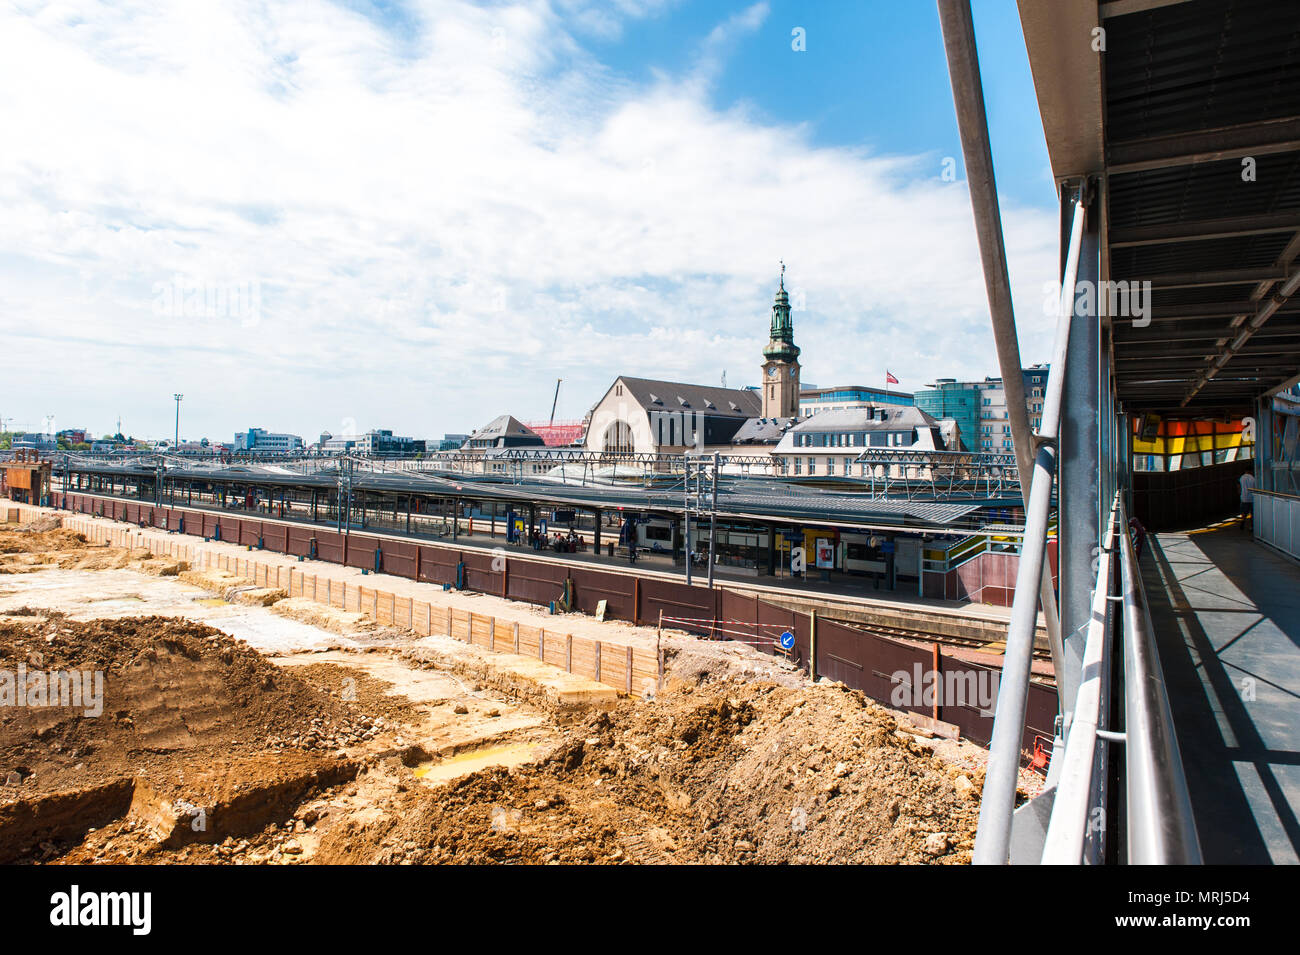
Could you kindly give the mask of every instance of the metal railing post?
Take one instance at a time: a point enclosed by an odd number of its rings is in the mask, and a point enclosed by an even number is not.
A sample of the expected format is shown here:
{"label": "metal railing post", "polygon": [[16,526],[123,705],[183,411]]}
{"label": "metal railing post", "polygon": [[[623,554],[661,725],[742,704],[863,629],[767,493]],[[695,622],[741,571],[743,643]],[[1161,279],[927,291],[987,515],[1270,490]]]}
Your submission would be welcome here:
{"label": "metal railing post", "polygon": [[1062,755],[1057,785],[1041,859],[1044,864],[1076,864],[1101,861],[1104,850],[1105,818],[1095,817],[1094,810],[1105,803],[1105,784],[1108,755],[1106,743],[1098,746],[1099,732],[1105,730],[1109,703],[1112,630],[1111,596],[1117,563],[1115,559],[1119,505],[1117,494],[1112,507],[1099,566],[1083,660],[1083,670],[1078,692],[1070,707],[1073,718],[1073,726]]}
{"label": "metal railing post", "polygon": [[[1036,584],[1041,577],[1044,563],[1048,517],[1055,464],[1055,449],[1044,444],[1039,451],[1026,517],[1025,538],[1017,573],[1016,594],[1010,621],[999,689],[973,860],[977,864],[1004,864],[1008,858],[1031,668],[1034,635],[1037,621]],[[1035,599],[1025,599],[1031,593]]]}

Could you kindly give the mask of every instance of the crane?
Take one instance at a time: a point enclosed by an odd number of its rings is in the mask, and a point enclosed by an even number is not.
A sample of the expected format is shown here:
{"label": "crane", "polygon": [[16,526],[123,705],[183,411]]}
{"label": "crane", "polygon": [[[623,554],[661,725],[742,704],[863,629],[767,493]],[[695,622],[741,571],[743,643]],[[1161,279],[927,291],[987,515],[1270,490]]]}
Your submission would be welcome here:
{"label": "crane", "polygon": [[555,413],[558,401],[558,395],[562,378],[557,378],[557,380],[550,417],[549,424],[553,426]]}

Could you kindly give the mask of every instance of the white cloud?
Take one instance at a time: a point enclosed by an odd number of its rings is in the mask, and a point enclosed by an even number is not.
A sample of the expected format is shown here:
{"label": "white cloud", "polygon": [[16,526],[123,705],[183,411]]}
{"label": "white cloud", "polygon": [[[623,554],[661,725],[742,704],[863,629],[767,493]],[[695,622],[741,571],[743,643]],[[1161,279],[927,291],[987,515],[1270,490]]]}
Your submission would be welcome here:
{"label": "white cloud", "polygon": [[[565,377],[559,416],[581,417],[616,373],[715,381],[725,367],[732,385],[755,380],[779,258],[808,303],[794,318],[808,381],[879,383],[886,365],[912,389],[938,377],[996,373],[967,195],[961,185],[940,183],[937,156],[893,157],[811,146],[808,131],[710,107],[707,93],[733,38],[761,24],[766,6],[742,7],[704,40],[687,74],[636,87],[583,50],[584,37],[613,38],[662,11],[663,3],[526,2],[485,7],[449,1],[414,5],[396,30],[348,5],[304,2],[136,5],[65,2],[0,15],[0,82],[13,94],[0,101],[6,148],[0,151],[0,327],[11,350],[25,359],[6,379],[0,412],[34,428],[55,401],[62,421],[106,430],[120,411],[129,431],[170,433],[172,391],[186,391],[182,422],[215,438],[251,424],[312,435],[342,418],[421,435],[470,429],[507,410],[522,417],[546,415],[555,377]],[[1026,362],[1045,358],[1050,341],[1039,288],[1056,270],[1054,214],[1003,209]],[[260,283],[258,322],[155,314],[156,286],[180,276],[218,287]]]}

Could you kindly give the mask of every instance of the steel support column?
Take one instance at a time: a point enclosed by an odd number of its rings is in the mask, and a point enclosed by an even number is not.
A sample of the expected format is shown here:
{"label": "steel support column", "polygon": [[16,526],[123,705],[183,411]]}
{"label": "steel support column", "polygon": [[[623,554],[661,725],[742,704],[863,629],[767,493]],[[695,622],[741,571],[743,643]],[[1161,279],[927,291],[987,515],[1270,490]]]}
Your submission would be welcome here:
{"label": "steel support column", "polygon": [[[938,0],[938,9],[957,118],[996,347],[1023,498],[1027,508],[1034,473],[1035,445],[1029,422],[1000,213],[971,11],[969,0]],[[1045,625],[1053,645],[1059,645],[1061,627],[1049,569],[1047,565],[1038,587]]]}
{"label": "steel support column", "polygon": [[[1094,559],[1099,553],[1102,525],[1102,408],[1106,385],[1102,369],[1101,332],[1099,317],[1100,239],[1098,197],[1093,190],[1085,221],[1077,275],[1078,288],[1069,336],[1070,343],[1064,369],[1052,368],[1051,375],[1064,374],[1059,447],[1058,570],[1061,633],[1067,673],[1078,674],[1081,670],[1086,633],[1091,614],[1091,596],[1094,585]],[[1062,228],[1068,228],[1072,210],[1062,196]],[[1071,692],[1061,698],[1073,700]]]}

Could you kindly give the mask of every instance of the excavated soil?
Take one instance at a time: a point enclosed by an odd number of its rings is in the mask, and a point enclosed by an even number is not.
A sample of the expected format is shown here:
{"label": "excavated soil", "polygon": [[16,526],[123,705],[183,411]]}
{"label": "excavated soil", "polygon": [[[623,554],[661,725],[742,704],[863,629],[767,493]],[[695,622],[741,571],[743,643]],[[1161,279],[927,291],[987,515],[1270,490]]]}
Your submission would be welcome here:
{"label": "excavated soil", "polygon": [[154,557],[145,549],[132,549],[90,543],[84,535],[61,527],[57,517],[45,517],[21,525],[0,527],[0,575],[29,573],[52,568],[71,570],[98,570],[130,568],[157,575],[174,576],[185,568],[184,562]]}
{"label": "excavated soil", "polygon": [[859,694],[833,685],[792,689],[765,684],[682,689],[650,703],[625,703],[612,713],[597,714],[537,763],[481,771],[450,782],[437,795],[413,789],[393,794],[394,811],[368,824],[336,826],[322,837],[315,861],[331,863],[415,862],[420,863],[750,863],[833,862],[879,863],[968,863],[978,811],[977,786],[898,731],[894,717]]}
{"label": "excavated soil", "polygon": [[[0,706],[0,862],[292,864],[557,863],[967,863],[970,856],[982,782],[981,760],[969,744],[925,740],[900,728],[899,715],[835,683],[810,685],[797,672],[701,644],[671,661],[668,689],[651,700],[621,700],[609,710],[564,708],[513,691],[492,672],[470,673],[454,654],[421,654],[376,646],[271,660],[239,640],[185,618],[153,616],[77,621],[56,611],[23,608],[0,617],[0,679],[19,670],[98,672],[104,681],[102,714],[65,706]],[[0,572],[28,573],[47,568],[131,568],[147,573],[177,573],[127,550],[89,545],[80,536],[49,526],[0,530]]]}
{"label": "excavated soil", "polygon": [[[392,747],[369,760],[350,759],[338,748],[372,739],[376,720],[393,725],[414,720],[414,707],[383,682],[329,662],[279,668],[249,648],[204,625],[157,617],[75,623],[55,614],[0,624],[0,669],[103,670],[105,712],[97,719],[63,708],[6,708],[0,735],[0,833],[6,860],[282,863],[597,863],[968,862],[978,810],[978,772],[973,780],[902,732],[892,713],[835,684],[791,688],[762,683],[685,685],[652,701],[627,701],[556,730],[505,736],[495,750],[474,746],[431,755],[416,747]],[[481,752],[504,762],[437,784],[421,778],[429,767],[477,757]],[[196,806],[207,814],[205,831],[191,833]],[[349,678],[350,697],[341,700],[336,689]]]}
{"label": "excavated soil", "polygon": [[[174,617],[149,617],[75,622],[57,613],[20,613],[0,622],[0,668],[12,689],[19,674],[79,673],[87,692],[76,706],[54,705],[53,694],[0,710],[0,860],[52,854],[58,842],[78,839],[85,828],[122,814],[122,800],[150,803],[142,812],[152,819],[163,806],[181,803],[215,809],[241,789],[256,790],[288,780],[317,777],[332,784],[356,772],[342,770],[341,747],[364,740],[371,728],[344,704],[267,661],[262,655],[213,628]],[[91,676],[101,678],[99,700],[95,700]],[[229,829],[243,826],[233,811]],[[226,820],[214,819],[218,832]]]}

